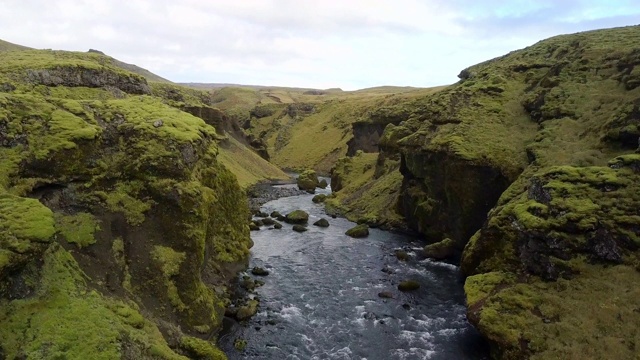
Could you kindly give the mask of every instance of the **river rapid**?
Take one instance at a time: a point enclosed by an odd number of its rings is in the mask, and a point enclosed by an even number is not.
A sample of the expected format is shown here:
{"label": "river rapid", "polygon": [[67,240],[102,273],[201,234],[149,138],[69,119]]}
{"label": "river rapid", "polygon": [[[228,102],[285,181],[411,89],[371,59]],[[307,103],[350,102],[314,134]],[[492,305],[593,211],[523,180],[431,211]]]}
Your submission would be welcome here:
{"label": "river rapid", "polygon": [[[287,223],[279,230],[265,228],[252,232],[253,246],[250,267],[259,266],[271,271],[268,276],[260,278],[266,284],[255,291],[260,301],[260,311],[244,324],[228,323],[218,343],[230,359],[359,359],[376,360],[405,359],[485,359],[489,357],[486,347],[476,330],[469,325],[465,316],[464,295],[458,267],[451,264],[425,259],[421,254],[422,243],[411,237],[371,228],[368,238],[356,239],[348,237],[343,233],[356,224],[342,218],[333,219],[325,214],[323,205],[311,202],[313,195],[301,195],[277,199],[262,205],[262,211],[269,213],[276,210],[283,214],[300,208],[310,214],[308,232],[295,233]],[[420,282],[419,290],[403,293],[397,289],[398,283],[408,279]],[[242,353],[233,347],[235,338],[247,339],[247,347]],[[407,251],[411,257],[408,261],[399,261],[393,252],[400,249]],[[327,229],[310,225],[322,217],[328,219],[330,224]],[[381,292],[392,292],[393,298],[387,299],[377,296]]]}

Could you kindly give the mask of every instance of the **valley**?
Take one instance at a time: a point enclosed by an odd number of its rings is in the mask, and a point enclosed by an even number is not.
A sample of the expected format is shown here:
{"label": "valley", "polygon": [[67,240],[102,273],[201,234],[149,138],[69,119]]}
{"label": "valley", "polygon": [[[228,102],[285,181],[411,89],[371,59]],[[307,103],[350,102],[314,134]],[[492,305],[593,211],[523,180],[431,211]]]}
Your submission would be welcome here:
{"label": "valley", "polygon": [[[95,359],[173,359],[278,358],[291,354],[303,358],[352,358],[635,359],[640,345],[640,289],[640,140],[640,25],[556,36],[462,70],[456,84],[429,88],[384,86],[354,91],[201,83],[178,84],[97,51],[36,50],[0,40],[0,359],[90,358]],[[283,218],[298,208],[307,211],[311,222],[327,217],[328,229],[302,223],[298,233],[273,214],[277,210]],[[313,184],[308,191],[326,195],[320,199],[297,189],[295,175],[312,171],[330,180],[327,190]],[[248,273],[254,266],[273,271],[259,287]],[[371,231],[361,240],[343,234],[357,223]],[[404,279],[419,282],[419,291],[406,292],[397,288]],[[329,337],[326,321],[335,322],[337,331],[355,338]],[[234,327],[224,326],[236,308]],[[241,307],[254,316],[236,318]],[[289,190],[271,190],[269,184],[281,184]]]}

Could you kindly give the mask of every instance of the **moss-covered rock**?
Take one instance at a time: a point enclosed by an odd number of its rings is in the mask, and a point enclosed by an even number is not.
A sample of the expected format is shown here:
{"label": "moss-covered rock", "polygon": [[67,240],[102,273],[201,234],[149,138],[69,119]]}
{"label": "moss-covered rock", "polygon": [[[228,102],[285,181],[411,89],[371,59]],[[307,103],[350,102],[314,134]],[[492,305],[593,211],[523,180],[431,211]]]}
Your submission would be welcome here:
{"label": "moss-covered rock", "polygon": [[[633,270],[640,260],[640,217],[636,216],[640,201],[640,173],[628,160],[636,154],[617,158],[607,167],[553,167],[534,174],[524,189],[514,193],[511,199],[494,210],[486,224],[474,237],[464,251],[462,270],[470,276],[465,285],[470,319],[490,340],[497,355],[506,358],[530,357],[534,358],[575,357],[585,353],[594,358],[630,358],[632,351],[623,343],[637,339],[638,333],[630,324],[640,319],[630,298],[629,286],[640,278],[640,273]],[[595,331],[610,341],[605,348],[591,343]],[[562,328],[574,328],[569,333]],[[597,304],[610,304],[603,308]]]}
{"label": "moss-covered rock", "polygon": [[300,190],[304,190],[311,193],[314,193],[316,188],[319,186],[319,181],[316,172],[313,170],[305,170],[298,176],[297,180],[297,185]]}
{"label": "moss-covered rock", "polygon": [[308,231],[307,227],[303,225],[298,224],[294,224],[296,225],[293,225],[292,230],[296,232],[302,233]]}
{"label": "moss-covered rock", "polygon": [[269,271],[261,267],[253,267],[251,271],[252,274],[258,276],[265,276],[269,275]]}
{"label": "moss-covered rock", "polygon": [[314,226],[323,227],[329,227],[330,225],[327,219],[323,218],[320,219],[313,223]]}
{"label": "moss-covered rock", "polygon": [[302,210],[296,210],[287,214],[284,220],[286,222],[292,224],[306,224],[309,218],[309,214],[306,212]]}
{"label": "moss-covered rock", "polygon": [[322,203],[326,200],[327,196],[324,194],[317,194],[319,195],[315,195],[312,199],[312,202],[317,203]]}
{"label": "moss-covered rock", "polygon": [[398,290],[405,292],[412,291],[416,290],[420,288],[420,284],[416,281],[412,280],[405,280],[398,284]]}
{"label": "moss-covered rock", "polygon": [[451,239],[447,238],[437,243],[426,245],[424,248],[424,252],[425,256],[434,259],[438,260],[442,260],[450,258],[456,254],[456,243]]}
{"label": "moss-covered rock", "polygon": [[345,232],[346,235],[355,238],[360,238],[367,237],[369,234],[369,229],[367,225],[365,224],[359,224],[352,228],[351,228]]}
{"label": "moss-covered rock", "polygon": [[[219,164],[216,130],[199,118],[170,107],[154,96],[132,96],[128,94],[147,93],[145,79],[102,62],[102,55],[31,51],[14,55],[0,54],[0,81],[11,80],[16,90],[0,93],[0,299],[0,347],[8,358],[28,357],[47,358],[66,356],[74,358],[181,359],[190,351],[177,340],[186,334],[212,333],[220,329],[226,298],[225,287],[245,262],[252,244],[246,222],[249,215],[244,195],[233,175]],[[208,348],[222,357],[213,343]]]}

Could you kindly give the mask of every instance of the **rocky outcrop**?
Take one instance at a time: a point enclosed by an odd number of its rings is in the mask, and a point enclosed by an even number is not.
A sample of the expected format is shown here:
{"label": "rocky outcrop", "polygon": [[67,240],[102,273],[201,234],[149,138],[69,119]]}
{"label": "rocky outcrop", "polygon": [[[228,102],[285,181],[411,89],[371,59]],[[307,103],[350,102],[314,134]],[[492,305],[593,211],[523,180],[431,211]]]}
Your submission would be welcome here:
{"label": "rocky outcrop", "polygon": [[356,122],[352,124],[352,132],[353,136],[347,143],[347,156],[354,156],[358,150],[370,153],[376,153],[379,151],[378,146],[380,138],[385,128],[386,124],[363,122]]}
{"label": "rocky outcrop", "polygon": [[[629,284],[640,281],[640,218],[636,215],[640,204],[640,168],[633,166],[640,163],[639,154],[617,157],[606,167],[555,167],[533,174],[523,192],[519,189],[511,200],[493,210],[488,221],[466,247],[461,267],[469,277],[465,284],[469,319],[492,343],[494,356],[511,359],[529,357],[549,358],[589,352],[595,358],[633,358],[634,350],[625,345],[623,340],[637,336],[635,325],[640,319],[632,298],[638,295],[629,292]],[[606,349],[587,342],[598,329],[603,329],[602,337],[619,340]],[[597,308],[598,304],[610,304],[611,308],[586,311]],[[570,333],[559,330],[567,327],[574,328]],[[570,324],[583,324],[575,328]]]}
{"label": "rocky outcrop", "polygon": [[310,193],[315,193],[315,189],[319,186],[319,182],[317,174],[314,170],[305,170],[298,176],[296,181],[299,189],[306,191]]}
{"label": "rocky outcrop", "polygon": [[456,253],[456,242],[448,238],[436,243],[430,244],[424,247],[424,254],[426,257],[438,260],[444,260],[453,257]]}
{"label": "rocky outcrop", "polygon": [[[226,290],[237,272],[245,266],[251,243],[246,222],[249,215],[245,197],[234,176],[218,162],[215,129],[200,119],[167,106],[157,98],[142,96],[100,101],[45,97],[37,93],[16,95],[1,93],[0,128],[13,130],[0,132],[0,288],[0,347],[7,358],[34,356],[48,359],[62,353],[71,358],[120,358],[124,359],[177,358],[182,355],[219,358],[225,356],[207,339],[221,329],[224,305],[229,296]],[[92,72],[55,70],[47,74],[35,71],[34,79],[43,84],[66,86],[88,86],[83,82]],[[98,86],[120,79],[98,72],[91,84]],[[7,63],[0,61],[0,76]]]}
{"label": "rocky outcrop", "polygon": [[150,94],[151,90],[144,77],[134,74],[126,72],[117,71],[107,68],[94,68],[71,66],[57,66],[57,67],[41,69],[28,69],[26,72],[26,80],[34,84],[48,86],[87,87],[95,88],[110,87],[116,88],[126,93],[133,94]]}

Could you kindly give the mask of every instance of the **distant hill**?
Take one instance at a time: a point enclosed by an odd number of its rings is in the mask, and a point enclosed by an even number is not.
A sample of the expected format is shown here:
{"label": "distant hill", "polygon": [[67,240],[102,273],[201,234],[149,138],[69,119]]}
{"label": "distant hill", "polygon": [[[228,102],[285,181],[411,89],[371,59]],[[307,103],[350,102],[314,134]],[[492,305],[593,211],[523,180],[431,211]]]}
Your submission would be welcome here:
{"label": "distant hill", "polygon": [[0,51],[14,51],[29,50],[33,48],[31,48],[24,46],[8,42],[0,39]]}
{"label": "distant hill", "polygon": [[123,62],[114,58],[109,56],[101,51],[93,49],[90,49],[88,52],[98,53],[106,56],[111,59],[114,65],[123,69],[140,75],[144,77],[149,81],[154,82],[158,82],[173,83],[169,80],[164,78],[136,65]]}

